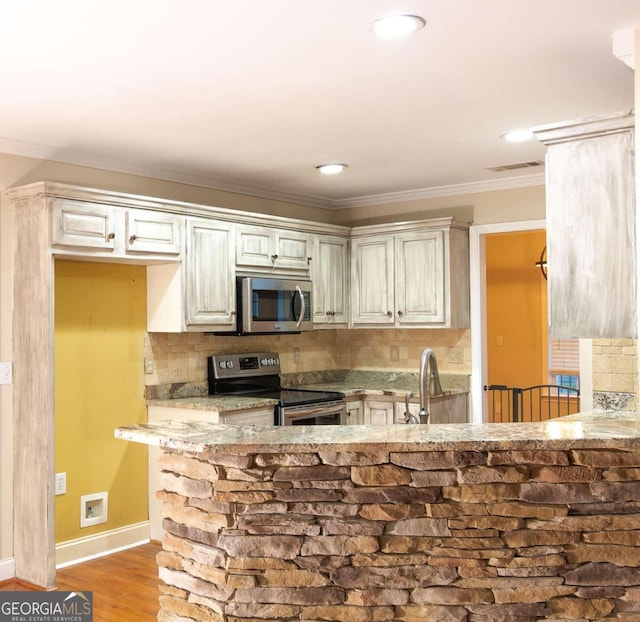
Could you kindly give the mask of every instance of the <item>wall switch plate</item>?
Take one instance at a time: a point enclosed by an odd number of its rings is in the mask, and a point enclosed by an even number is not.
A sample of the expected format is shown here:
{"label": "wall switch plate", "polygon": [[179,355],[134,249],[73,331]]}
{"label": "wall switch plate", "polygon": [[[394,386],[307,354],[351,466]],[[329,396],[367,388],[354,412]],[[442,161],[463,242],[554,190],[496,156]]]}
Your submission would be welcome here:
{"label": "wall switch plate", "polygon": [[61,495],[66,494],[66,471],[61,473],[55,473],[55,495]]}
{"label": "wall switch plate", "polygon": [[7,385],[13,383],[13,362],[0,362],[0,385]]}

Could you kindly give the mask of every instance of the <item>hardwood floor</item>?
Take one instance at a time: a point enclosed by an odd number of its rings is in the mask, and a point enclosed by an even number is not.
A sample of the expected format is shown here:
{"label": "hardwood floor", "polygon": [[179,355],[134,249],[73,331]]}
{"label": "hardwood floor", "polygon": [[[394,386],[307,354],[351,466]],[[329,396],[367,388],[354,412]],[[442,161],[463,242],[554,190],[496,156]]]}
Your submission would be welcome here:
{"label": "hardwood floor", "polygon": [[[56,581],[57,589],[67,591],[93,591],[94,622],[151,622],[157,620],[159,592],[158,588],[159,580],[155,557],[161,546],[157,543],[151,543],[111,555],[58,570]],[[28,586],[12,580],[0,584],[0,591],[17,590],[29,590]]]}

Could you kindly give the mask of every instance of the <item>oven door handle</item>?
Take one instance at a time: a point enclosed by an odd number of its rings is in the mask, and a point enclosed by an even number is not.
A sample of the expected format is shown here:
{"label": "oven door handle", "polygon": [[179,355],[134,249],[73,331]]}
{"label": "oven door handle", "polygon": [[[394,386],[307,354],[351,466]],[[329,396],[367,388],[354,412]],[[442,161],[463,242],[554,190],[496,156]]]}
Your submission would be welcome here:
{"label": "oven door handle", "polygon": [[335,402],[330,405],[314,406],[307,408],[300,408],[299,411],[296,407],[288,409],[285,407],[283,410],[283,419],[294,421],[303,418],[308,418],[320,416],[327,414],[337,413],[335,412],[341,413],[346,410],[345,404],[336,404]]}
{"label": "oven door handle", "polygon": [[301,306],[300,315],[298,319],[296,324],[296,328],[299,328],[303,320],[305,315],[306,307],[305,298],[300,287],[296,285],[295,288],[297,293],[300,297],[301,301]]}

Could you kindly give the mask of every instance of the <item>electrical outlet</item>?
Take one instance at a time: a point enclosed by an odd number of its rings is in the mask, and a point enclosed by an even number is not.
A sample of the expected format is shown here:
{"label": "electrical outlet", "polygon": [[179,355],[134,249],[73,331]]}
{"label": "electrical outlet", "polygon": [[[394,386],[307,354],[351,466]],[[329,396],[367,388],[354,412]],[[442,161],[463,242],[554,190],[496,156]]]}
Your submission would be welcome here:
{"label": "electrical outlet", "polygon": [[448,358],[450,362],[455,363],[464,363],[464,352],[462,348],[452,348],[449,353]]}
{"label": "electrical outlet", "polygon": [[0,385],[8,385],[12,384],[13,380],[13,373],[12,362],[0,362]]}
{"label": "electrical outlet", "polygon": [[299,363],[300,361],[300,348],[296,347],[294,347],[293,352],[294,363]]}
{"label": "electrical outlet", "polygon": [[154,359],[150,357],[145,357],[144,362],[144,373],[147,374],[153,374],[155,370]]}
{"label": "electrical outlet", "polygon": [[55,473],[55,495],[61,495],[66,494],[66,473],[65,472],[61,473]]}
{"label": "electrical outlet", "polygon": [[391,346],[390,349],[390,360],[394,362],[400,361],[399,360],[399,347],[397,346]]}

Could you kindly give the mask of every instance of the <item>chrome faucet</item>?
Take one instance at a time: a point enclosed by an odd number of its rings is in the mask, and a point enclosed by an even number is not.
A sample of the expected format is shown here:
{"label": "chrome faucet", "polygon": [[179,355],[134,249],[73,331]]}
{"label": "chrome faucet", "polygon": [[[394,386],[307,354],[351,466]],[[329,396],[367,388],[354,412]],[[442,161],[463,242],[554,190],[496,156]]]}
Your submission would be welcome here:
{"label": "chrome faucet", "polygon": [[429,424],[430,412],[429,408],[430,402],[429,398],[439,396],[443,393],[440,382],[435,354],[431,348],[425,348],[422,353],[420,367],[420,373],[419,377],[420,385],[420,408],[418,416],[421,423]]}

